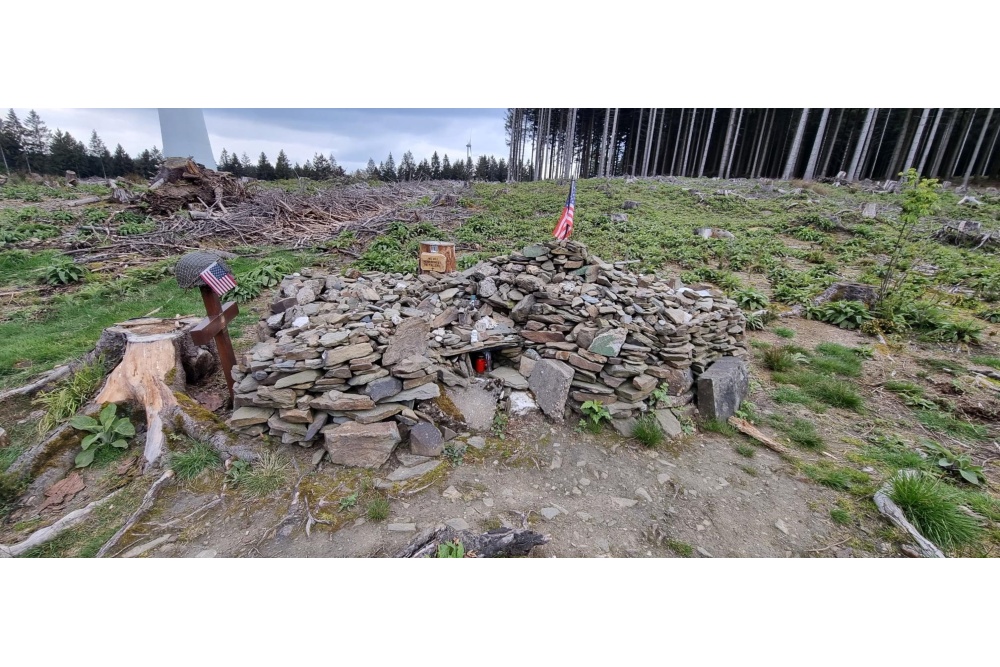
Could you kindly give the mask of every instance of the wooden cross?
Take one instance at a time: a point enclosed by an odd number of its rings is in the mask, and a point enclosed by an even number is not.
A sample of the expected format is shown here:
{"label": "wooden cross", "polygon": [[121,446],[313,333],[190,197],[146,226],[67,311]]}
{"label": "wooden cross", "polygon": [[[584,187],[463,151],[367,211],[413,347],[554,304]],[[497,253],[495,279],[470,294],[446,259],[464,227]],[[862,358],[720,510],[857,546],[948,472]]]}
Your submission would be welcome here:
{"label": "wooden cross", "polygon": [[208,316],[196,325],[190,333],[193,342],[198,345],[206,345],[214,337],[232,402],[234,398],[234,383],[231,371],[236,364],[236,359],[232,344],[226,325],[237,317],[239,313],[236,303],[231,301],[223,305],[218,296],[210,287],[203,285],[200,289]]}

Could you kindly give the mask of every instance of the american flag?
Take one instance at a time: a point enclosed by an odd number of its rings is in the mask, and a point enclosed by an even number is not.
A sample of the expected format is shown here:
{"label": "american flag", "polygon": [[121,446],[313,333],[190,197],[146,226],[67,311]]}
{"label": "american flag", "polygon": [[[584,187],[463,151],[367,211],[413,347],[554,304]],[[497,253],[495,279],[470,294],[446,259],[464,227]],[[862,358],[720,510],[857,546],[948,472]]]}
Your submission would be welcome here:
{"label": "american flag", "polygon": [[575,200],[575,179],[571,183],[571,187],[569,195],[561,217],[554,230],[553,236],[560,240],[566,240],[572,234],[574,216]]}
{"label": "american flag", "polygon": [[200,277],[216,294],[221,295],[235,288],[237,284],[234,277],[230,272],[217,262],[214,262],[199,275]]}

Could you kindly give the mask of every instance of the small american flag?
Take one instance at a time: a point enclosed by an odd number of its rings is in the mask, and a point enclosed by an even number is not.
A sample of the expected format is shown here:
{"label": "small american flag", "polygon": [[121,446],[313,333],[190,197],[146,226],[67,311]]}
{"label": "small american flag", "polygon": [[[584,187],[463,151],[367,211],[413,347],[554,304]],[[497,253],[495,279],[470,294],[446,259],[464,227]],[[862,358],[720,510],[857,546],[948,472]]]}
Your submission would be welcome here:
{"label": "small american flag", "polygon": [[235,288],[237,284],[233,275],[226,269],[217,262],[214,262],[199,275],[200,277],[216,294],[221,295]]}
{"label": "small american flag", "polygon": [[573,228],[575,201],[575,179],[571,183],[571,187],[569,195],[561,217],[554,230],[553,236],[560,240],[566,240],[571,235]]}

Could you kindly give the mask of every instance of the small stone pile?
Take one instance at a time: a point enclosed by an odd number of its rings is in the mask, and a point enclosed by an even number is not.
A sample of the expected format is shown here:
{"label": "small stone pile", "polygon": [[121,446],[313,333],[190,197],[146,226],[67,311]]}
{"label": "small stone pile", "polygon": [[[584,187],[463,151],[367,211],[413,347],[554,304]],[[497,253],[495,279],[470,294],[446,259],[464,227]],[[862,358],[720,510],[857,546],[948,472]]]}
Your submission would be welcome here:
{"label": "small stone pile", "polygon": [[344,275],[325,275],[309,269],[283,280],[271,316],[261,323],[260,342],[245,355],[236,374],[238,396],[230,425],[256,435],[267,432],[284,443],[312,446],[320,435],[334,463],[377,467],[386,461],[396,445],[409,435],[413,455],[440,455],[445,438],[418,404],[440,396],[440,384],[465,387],[477,376],[471,356],[489,350],[494,369],[488,374],[509,391],[531,390],[545,415],[562,422],[567,405],[579,411],[583,402],[598,401],[621,419],[640,414],[657,387],[665,389],[667,407],[681,407],[693,399],[693,381],[718,358],[746,356],[745,319],[737,305],[715,290],[628,272],[626,263],[607,263],[576,242],[552,241],[488,260],[460,273],[417,275],[351,271]]}

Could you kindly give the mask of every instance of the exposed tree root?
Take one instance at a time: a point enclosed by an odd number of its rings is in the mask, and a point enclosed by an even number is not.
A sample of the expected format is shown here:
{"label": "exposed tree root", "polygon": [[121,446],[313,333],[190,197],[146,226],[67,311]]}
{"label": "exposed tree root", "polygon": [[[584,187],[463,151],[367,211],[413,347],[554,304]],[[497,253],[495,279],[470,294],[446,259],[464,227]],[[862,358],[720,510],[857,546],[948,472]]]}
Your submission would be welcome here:
{"label": "exposed tree root", "polygon": [[17,557],[35,547],[50,541],[66,530],[72,528],[81,523],[97,508],[106,503],[117,495],[120,490],[116,490],[107,496],[92,502],[82,508],[72,511],[51,525],[40,529],[31,534],[28,538],[21,542],[10,546],[0,545],[0,558],[9,557]]}
{"label": "exposed tree root", "polygon": [[533,547],[548,543],[549,537],[527,529],[502,528],[478,534],[467,531],[458,531],[446,526],[439,526],[422,532],[408,545],[393,557],[398,558],[415,558],[430,557],[436,554],[441,543],[457,540],[463,545],[466,554],[475,557],[506,557],[527,556]]}
{"label": "exposed tree root", "polygon": [[122,538],[152,507],[158,494],[163,487],[172,480],[174,473],[172,469],[167,469],[151,486],[143,498],[139,506],[126,522],[101,548],[96,554],[96,558],[102,558],[113,548],[117,545]]}

